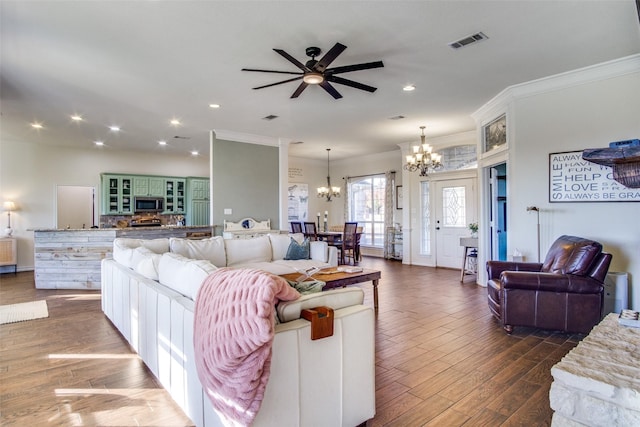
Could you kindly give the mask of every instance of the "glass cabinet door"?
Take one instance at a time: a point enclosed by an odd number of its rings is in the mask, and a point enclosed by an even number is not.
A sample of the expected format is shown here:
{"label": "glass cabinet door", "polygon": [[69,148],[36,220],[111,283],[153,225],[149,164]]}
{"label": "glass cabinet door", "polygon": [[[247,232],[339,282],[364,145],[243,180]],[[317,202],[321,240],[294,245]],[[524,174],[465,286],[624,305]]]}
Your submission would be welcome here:
{"label": "glass cabinet door", "polygon": [[168,213],[182,214],[185,210],[185,206],[186,188],[184,179],[165,179],[165,197],[166,201],[165,212]]}
{"label": "glass cabinet door", "polygon": [[132,186],[133,182],[131,177],[113,175],[103,176],[103,192],[105,196],[103,200],[104,205],[103,210],[104,214],[119,215],[133,214],[133,199]]}

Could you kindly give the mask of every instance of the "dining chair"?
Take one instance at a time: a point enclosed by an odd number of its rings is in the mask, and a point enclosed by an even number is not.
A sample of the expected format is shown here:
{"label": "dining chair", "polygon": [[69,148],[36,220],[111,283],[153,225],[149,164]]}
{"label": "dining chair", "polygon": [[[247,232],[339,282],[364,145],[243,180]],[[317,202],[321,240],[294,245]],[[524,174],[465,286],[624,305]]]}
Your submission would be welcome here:
{"label": "dining chair", "polygon": [[305,238],[309,238],[312,242],[318,240],[317,236],[317,232],[316,225],[314,222],[304,222],[304,232]]}
{"label": "dining chair", "polygon": [[303,229],[302,224],[301,222],[290,222],[291,233],[303,233]]}
{"label": "dining chair", "polygon": [[338,249],[340,253],[340,264],[346,264],[346,259],[351,257],[354,265],[357,265],[359,256],[359,242],[357,228],[357,222],[345,222],[342,238],[340,244],[336,243],[334,244]]}

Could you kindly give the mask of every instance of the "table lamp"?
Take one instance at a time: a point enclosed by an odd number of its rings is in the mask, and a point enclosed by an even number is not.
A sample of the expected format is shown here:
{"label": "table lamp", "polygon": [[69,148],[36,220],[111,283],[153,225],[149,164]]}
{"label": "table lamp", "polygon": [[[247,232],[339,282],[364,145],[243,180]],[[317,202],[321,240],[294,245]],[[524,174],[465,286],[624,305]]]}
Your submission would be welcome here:
{"label": "table lamp", "polygon": [[6,229],[4,231],[4,236],[8,237],[12,235],[13,231],[11,227],[11,211],[12,211],[16,210],[16,206],[14,202],[10,201],[5,201],[3,205],[3,210],[8,212],[8,225]]}

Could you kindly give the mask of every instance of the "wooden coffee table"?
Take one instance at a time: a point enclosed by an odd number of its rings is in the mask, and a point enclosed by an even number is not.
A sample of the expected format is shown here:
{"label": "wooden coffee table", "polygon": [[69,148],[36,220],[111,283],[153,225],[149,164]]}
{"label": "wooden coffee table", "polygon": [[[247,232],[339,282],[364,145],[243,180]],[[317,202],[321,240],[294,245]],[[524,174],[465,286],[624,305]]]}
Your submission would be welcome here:
{"label": "wooden coffee table", "polygon": [[[378,311],[378,284],[382,272],[375,270],[364,269],[360,272],[350,273],[337,271],[337,267],[331,267],[322,270],[309,277],[326,283],[322,290],[326,290],[371,281],[373,285],[374,309]],[[302,275],[299,273],[280,275],[286,279],[293,281],[297,280]]]}

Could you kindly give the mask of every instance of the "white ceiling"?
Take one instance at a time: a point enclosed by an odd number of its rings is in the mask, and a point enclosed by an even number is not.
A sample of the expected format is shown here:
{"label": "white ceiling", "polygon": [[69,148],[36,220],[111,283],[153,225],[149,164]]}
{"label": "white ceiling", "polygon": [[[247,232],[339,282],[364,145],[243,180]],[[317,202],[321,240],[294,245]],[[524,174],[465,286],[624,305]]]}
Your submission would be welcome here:
{"label": "white ceiling", "polygon": [[[635,0],[561,1],[86,1],[0,1],[1,24],[1,137],[6,141],[28,141],[62,146],[93,147],[93,140],[104,140],[106,149],[163,150],[187,155],[192,148],[208,153],[208,130],[213,129],[305,142],[291,147],[291,156],[326,159],[326,148],[332,148],[332,159],[396,149],[399,143],[419,140],[419,126],[426,125],[427,137],[448,135],[475,129],[470,114],[508,86],[630,55],[640,53],[640,28]],[[259,90],[250,88],[290,78],[286,75],[241,72],[242,67],[292,71],[299,70],[271,49],[280,48],[305,63],[305,47],[318,46],[325,52],[338,41],[348,47],[330,66],[339,66],[382,60],[384,68],[347,73],[340,76],[379,88],[374,94],[336,84],[335,88],[345,97],[336,101],[320,87],[308,87],[297,100],[289,98],[299,83],[294,82]],[[482,30],[490,39],[458,50],[451,49],[447,44]],[[70,121],[71,114],[82,114],[84,121],[77,123]],[[177,128],[168,124],[171,118],[179,118],[183,124]],[[417,86],[414,92],[401,91],[407,83]],[[110,132],[108,125],[120,125],[121,133]],[[40,122],[45,128],[35,131],[29,123]],[[170,145],[161,149],[156,141],[166,139]],[[280,116],[271,121],[261,119],[268,115]],[[398,114],[407,117],[402,120],[389,120]],[[222,106],[215,110],[208,107],[211,102]]]}

